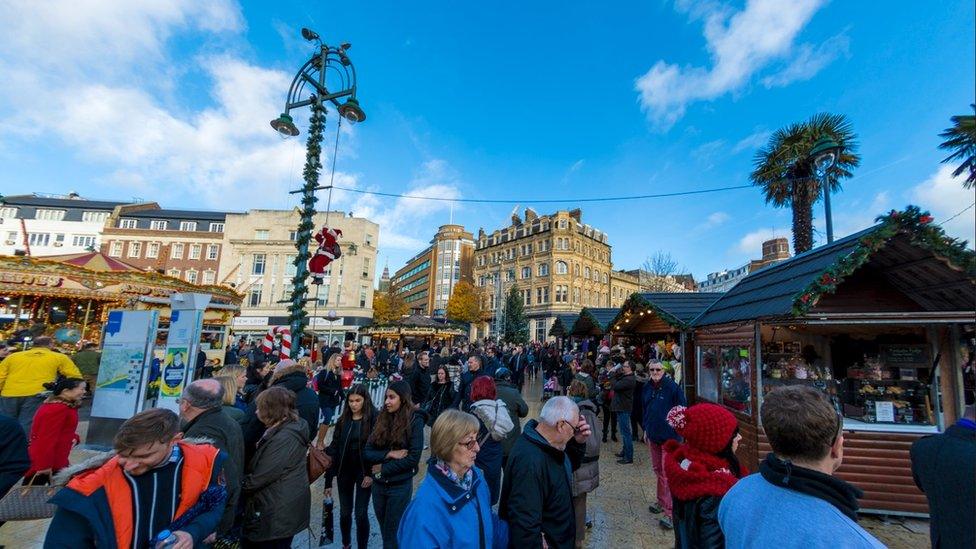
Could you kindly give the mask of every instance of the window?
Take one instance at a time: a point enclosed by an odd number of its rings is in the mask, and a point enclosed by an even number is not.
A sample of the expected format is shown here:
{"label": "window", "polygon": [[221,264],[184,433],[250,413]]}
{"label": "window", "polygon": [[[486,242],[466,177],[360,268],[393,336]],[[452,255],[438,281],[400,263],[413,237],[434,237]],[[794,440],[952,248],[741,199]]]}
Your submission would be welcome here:
{"label": "window", "polygon": [[368,258],[363,258],[362,276],[367,279],[370,275],[369,276],[370,266],[370,259]]}
{"label": "window", "polygon": [[15,218],[17,214],[18,209],[15,207],[4,207],[0,209],[0,218]]}
{"label": "window", "polygon": [[263,275],[265,271],[266,263],[266,254],[262,253],[253,254],[252,275]]}
{"label": "window", "polygon": [[195,284],[198,282],[198,271],[190,269],[186,271],[186,281]]}
{"label": "window", "polygon": [[359,307],[363,308],[366,307],[367,295],[367,288],[364,284],[360,286],[359,301]]}
{"label": "window", "polygon": [[598,270],[594,270],[593,273],[593,279],[595,282],[599,282],[600,280],[600,274]]}
{"label": "window", "polygon": [[591,270],[589,267],[585,267],[584,270],[584,278],[589,279],[591,276]]}
{"label": "window", "polygon": [[50,239],[50,234],[46,233],[29,233],[28,242],[30,246],[48,246]]}
{"label": "window", "polygon": [[119,220],[119,228],[126,229],[133,229],[137,228],[137,220],[130,218],[123,218]]}
{"label": "window", "polygon": [[536,328],[536,340],[540,342],[545,342],[547,337],[546,330],[546,322],[542,320],[537,320],[535,324]]}
{"label": "window", "polygon": [[62,221],[65,215],[65,210],[49,209],[42,209],[38,208],[35,213],[35,219],[41,220]]}
{"label": "window", "polygon": [[749,347],[733,347],[701,346],[697,348],[699,353],[698,368],[698,395],[703,398],[726,406],[742,413],[751,414],[751,399],[750,378],[751,364]]}
{"label": "window", "polygon": [[324,284],[320,286],[321,290],[317,295],[318,303],[320,306],[329,304],[330,284]]}
{"label": "window", "polygon": [[366,233],[365,236],[365,243],[368,247],[373,245],[373,238],[374,238],[372,234]]}
{"label": "window", "polygon": [[575,304],[579,304],[580,300],[580,292],[579,288],[573,288],[573,303]]}
{"label": "window", "polygon": [[522,267],[521,272],[522,270],[521,277],[523,279],[527,279],[531,278],[531,274],[532,270],[531,267],[525,266],[526,267]]}
{"label": "window", "polygon": [[196,231],[198,225],[196,221],[180,221],[180,231]]}
{"label": "window", "polygon": [[289,231],[289,235],[288,240],[291,241],[297,241],[297,239],[298,231]]}
{"label": "window", "polygon": [[538,266],[538,276],[542,277],[550,275],[549,274],[549,267],[547,263],[540,263]]}
{"label": "window", "polygon": [[252,307],[259,306],[262,300],[263,285],[259,283],[251,286],[248,293],[248,305]]}
{"label": "window", "polygon": [[568,274],[568,266],[566,262],[562,261],[557,261],[556,264],[556,274]]}
{"label": "window", "polygon": [[129,242],[128,257],[133,258],[140,258],[142,250],[142,242]]}
{"label": "window", "polygon": [[556,289],[555,302],[560,303],[564,303],[568,302],[568,286],[557,286]]}
{"label": "window", "polygon": [[188,260],[199,260],[201,256],[202,249],[202,245],[198,244],[191,244],[189,250]]}
{"label": "window", "polygon": [[537,304],[544,304],[549,302],[549,287],[541,287],[536,289],[536,300]]}
{"label": "window", "polygon": [[171,269],[166,273],[170,276],[176,278],[180,278],[181,272],[179,269]]}
{"label": "window", "polygon": [[109,212],[85,211],[82,216],[82,222],[91,222],[104,223],[109,216]]}
{"label": "window", "polygon": [[95,246],[96,236],[92,235],[74,235],[72,239],[72,246],[79,247],[90,247]]}
{"label": "window", "polygon": [[160,242],[149,242],[146,246],[146,251],[145,258],[158,258],[159,254],[160,246]]}
{"label": "window", "polygon": [[123,252],[123,242],[119,241],[113,241],[111,246],[109,255],[112,257],[121,257]]}
{"label": "window", "polygon": [[216,273],[212,270],[207,270],[203,272],[203,276],[202,278],[203,284],[214,284],[216,279],[215,275]]}
{"label": "window", "polygon": [[567,223],[565,219],[562,219],[558,221],[558,228],[560,229],[564,229],[567,227]]}
{"label": "window", "polygon": [[207,250],[207,260],[217,260],[218,258],[220,247],[218,244],[209,244]]}
{"label": "window", "polygon": [[505,281],[508,282],[513,282],[515,279],[515,271],[514,269],[510,269],[505,272]]}
{"label": "window", "polygon": [[166,230],[168,227],[168,220],[151,220],[150,225],[151,230]]}
{"label": "window", "polygon": [[184,243],[174,243],[171,247],[171,259],[182,259],[184,251]]}
{"label": "window", "polygon": [[270,231],[266,229],[256,229],[254,232],[254,240],[269,240],[270,236]]}
{"label": "window", "polygon": [[523,300],[523,305],[527,305],[525,306],[531,305],[531,301],[532,291],[531,289],[526,289],[521,291]]}
{"label": "window", "polygon": [[297,268],[294,264],[295,258],[296,260],[296,255],[285,255],[284,260],[284,275],[288,278],[294,277],[297,273]]}

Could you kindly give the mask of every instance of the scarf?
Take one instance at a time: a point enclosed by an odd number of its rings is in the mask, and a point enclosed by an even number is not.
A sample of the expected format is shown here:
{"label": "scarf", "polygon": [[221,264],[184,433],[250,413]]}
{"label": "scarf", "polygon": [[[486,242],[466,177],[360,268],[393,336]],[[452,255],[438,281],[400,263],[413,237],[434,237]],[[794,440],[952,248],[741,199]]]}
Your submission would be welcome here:
{"label": "scarf", "polygon": [[795,465],[787,460],[781,460],[770,452],[760,465],[759,470],[764,479],[772,484],[821,499],[831,504],[853,521],[857,522],[858,499],[863,497],[863,492],[858,488],[838,478],[813,470]]}
{"label": "scarf", "polygon": [[456,473],[447,463],[437,458],[433,466],[450,481],[459,487],[462,491],[469,491],[473,483],[474,476],[473,471],[469,469],[465,474],[463,478]]}

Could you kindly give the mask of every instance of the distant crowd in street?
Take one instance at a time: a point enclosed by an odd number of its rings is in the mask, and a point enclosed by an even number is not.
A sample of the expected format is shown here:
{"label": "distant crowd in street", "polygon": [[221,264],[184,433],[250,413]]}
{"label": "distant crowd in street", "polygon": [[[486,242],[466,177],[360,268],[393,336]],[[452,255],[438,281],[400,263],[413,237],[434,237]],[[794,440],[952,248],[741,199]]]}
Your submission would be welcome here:
{"label": "distant crowd in street", "polygon": [[[228,346],[221,369],[204,370],[182,390],[178,411],[150,408],[125,421],[113,438],[114,451],[82,463],[69,464],[70,451],[78,442],[78,410],[98,370],[53,350],[50,338],[38,337],[30,350],[0,352],[0,496],[16,484],[57,486],[56,511],[46,534],[46,547],[287,547],[310,526],[312,482],[324,477],[323,521],[318,542],[366,548],[370,536],[369,505],[374,509],[384,547],[561,548],[583,547],[591,522],[587,512],[587,496],[598,490],[606,443],[619,443],[616,461],[622,468],[634,464],[635,444],[646,445],[656,494],[648,509],[660,528],[673,532],[675,547],[883,547],[880,542],[858,524],[860,490],[834,475],[844,458],[843,419],[823,393],[809,387],[783,386],[766,394],[759,414],[771,451],[752,472],[739,460],[739,421],[725,406],[704,402],[688,406],[685,393],[650,346],[621,347],[594,340],[579,346],[548,344],[424,344],[412,350],[335,341],[291,359],[246,340]],[[969,405],[963,418],[940,434],[922,438],[911,448],[915,481],[929,498],[933,547],[975,547],[976,419]],[[543,403],[537,417],[530,418],[526,392],[534,387]],[[333,493],[338,501],[339,540],[333,540]],[[414,479],[423,468],[427,473],[414,492]]]}

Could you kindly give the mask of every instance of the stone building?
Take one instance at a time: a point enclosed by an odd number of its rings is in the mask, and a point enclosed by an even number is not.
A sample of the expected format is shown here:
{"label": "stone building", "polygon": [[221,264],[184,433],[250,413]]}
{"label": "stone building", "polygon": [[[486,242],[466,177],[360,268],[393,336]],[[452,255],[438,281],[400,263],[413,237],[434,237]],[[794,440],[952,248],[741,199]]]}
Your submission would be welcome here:
{"label": "stone building", "polygon": [[430,316],[445,316],[447,304],[456,283],[462,279],[471,280],[474,246],[473,235],[465,230],[461,225],[449,224],[441,226],[431,241],[431,245],[410,259],[405,266],[395,272],[390,282],[397,293],[401,294],[409,307],[411,313]]}
{"label": "stone building", "polygon": [[[240,316],[234,319],[234,328],[237,333],[263,334],[272,326],[288,325],[288,303],[292,290],[292,278],[295,274],[296,241],[299,212],[298,208],[291,210],[252,210],[242,213],[227,214],[224,232],[225,253],[221,256],[220,283],[233,286],[244,295]],[[331,212],[326,223],[326,212],[315,214],[313,222],[316,231],[325,226],[340,229],[343,234],[339,241],[343,255],[328,266],[323,285],[312,285],[309,278],[309,329],[317,332],[322,339],[342,339],[346,333],[357,333],[358,329],[371,323],[379,228],[377,224],[365,218],[350,217],[342,212]],[[314,254],[316,242],[312,239],[310,252]]]}
{"label": "stone building", "polygon": [[513,212],[511,225],[489,233],[481,229],[476,240],[474,270],[475,286],[485,289],[484,306],[493,318],[473,327],[473,337],[496,336],[495,328],[500,319],[499,310],[504,308],[504,299],[512,285],[516,285],[522,296],[526,315],[529,320],[529,337],[533,340],[544,341],[557,314],[579,311],[583,307],[608,307],[610,303],[611,248],[606,234],[582,222],[582,210],[558,211],[548,215],[540,215],[530,208],[526,208],[523,219]]}
{"label": "stone building", "polygon": [[149,271],[154,271],[198,284],[215,284],[218,279],[218,271],[223,248],[224,212],[162,209],[156,202],[117,205],[106,221],[102,230],[101,251],[109,256]]}
{"label": "stone building", "polygon": [[724,292],[729,290],[750,273],[779,262],[791,257],[788,239],[780,237],[762,242],[762,259],[752,260],[747,264],[734,268],[708,274],[705,280],[700,282],[699,287],[701,292]]}
{"label": "stone building", "polygon": [[33,194],[4,196],[0,202],[0,228],[2,235],[0,242],[0,255],[13,255],[17,252],[28,253],[34,257],[78,253],[100,249],[102,229],[115,207],[126,204],[122,202],[87,200],[74,193],[62,196]]}
{"label": "stone building", "polygon": [[638,276],[625,271],[614,271],[612,270],[610,274],[610,300],[609,307],[620,308],[631,294],[641,291]]}

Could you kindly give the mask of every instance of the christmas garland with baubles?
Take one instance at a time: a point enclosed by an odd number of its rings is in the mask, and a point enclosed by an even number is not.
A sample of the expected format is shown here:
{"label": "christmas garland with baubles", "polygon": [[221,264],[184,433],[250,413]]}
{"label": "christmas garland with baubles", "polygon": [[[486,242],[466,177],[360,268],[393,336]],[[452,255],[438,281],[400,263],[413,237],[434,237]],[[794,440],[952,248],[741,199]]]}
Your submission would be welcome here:
{"label": "christmas garland with baubles", "polygon": [[966,242],[947,236],[941,227],[931,224],[935,220],[928,211],[922,211],[916,206],[909,205],[903,212],[894,210],[875,219],[881,224],[874,230],[860,238],[857,246],[848,254],[823,272],[809,285],[794,298],[793,307],[793,316],[801,316],[807,314],[823,295],[833,293],[841,282],[865,264],[873,254],[885,246],[890,239],[899,234],[906,234],[912,243],[930,251],[939,259],[955,267],[964,270],[969,277],[976,278],[976,253],[966,247]]}

